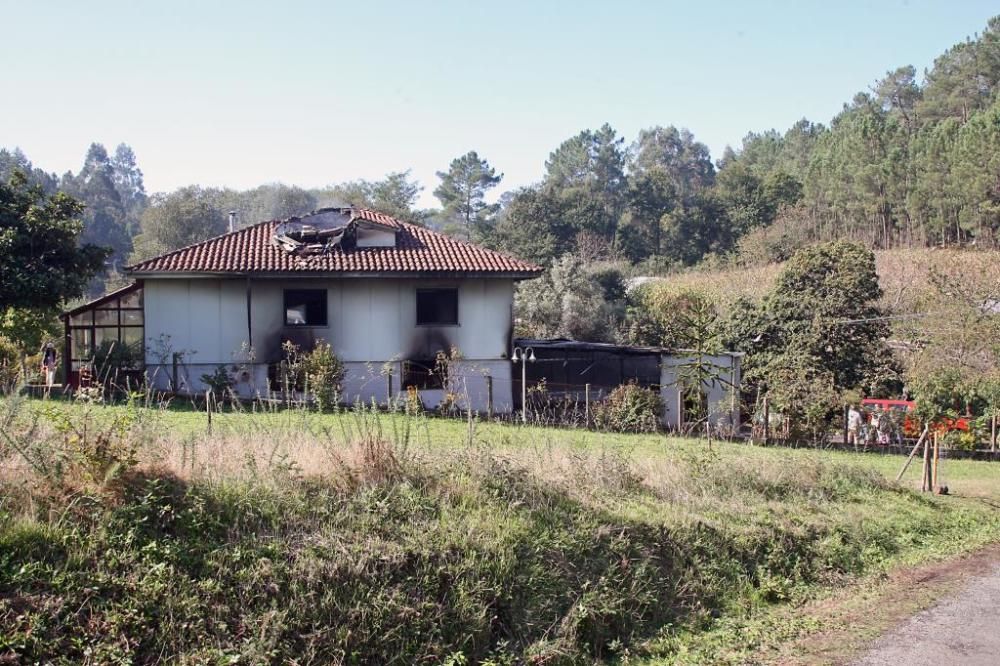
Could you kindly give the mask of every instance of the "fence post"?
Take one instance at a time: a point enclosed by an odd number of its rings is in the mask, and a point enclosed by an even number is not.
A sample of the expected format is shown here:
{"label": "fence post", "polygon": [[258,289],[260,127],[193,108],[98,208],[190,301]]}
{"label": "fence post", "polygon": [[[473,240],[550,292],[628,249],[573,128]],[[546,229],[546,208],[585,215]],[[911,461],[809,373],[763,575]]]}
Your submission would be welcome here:
{"label": "fence post", "polygon": [[591,421],[590,416],[590,383],[585,383],[585,428],[589,429]]}
{"label": "fence post", "polygon": [[207,432],[210,436],[212,433],[212,409],[211,400],[212,394],[210,389],[205,392],[207,420]]}
{"label": "fence post", "polygon": [[172,381],[171,387],[171,391],[176,392],[178,387],[178,353],[174,352],[172,355],[172,373],[171,377]]}
{"label": "fence post", "polygon": [[391,409],[392,408],[394,396],[393,391],[393,376],[391,368],[390,368],[387,374],[387,407]]}
{"label": "fence post", "polygon": [[941,443],[935,436],[934,441],[934,465],[931,471],[931,493],[936,492],[939,485],[941,485],[938,479],[938,461],[940,460],[941,450]]}
{"label": "fence post", "polygon": [[486,375],[487,399],[487,414],[488,420],[492,420],[494,408],[493,399],[493,379],[491,375]]}
{"label": "fence post", "polygon": [[[930,490],[931,479],[930,478],[930,438],[924,442],[923,459],[922,482],[921,490],[926,491]],[[936,443],[937,440],[937,432],[933,436]]]}
{"label": "fence post", "polygon": [[770,418],[768,397],[766,395],[763,399],[763,440],[764,445],[769,445],[769,424]]}
{"label": "fence post", "polygon": [[683,391],[680,385],[678,383],[677,408],[677,427],[678,435],[681,434],[684,424],[684,400]]}
{"label": "fence post", "polygon": [[991,420],[991,452],[996,452],[997,436],[997,429],[998,421],[996,412],[994,413]]}

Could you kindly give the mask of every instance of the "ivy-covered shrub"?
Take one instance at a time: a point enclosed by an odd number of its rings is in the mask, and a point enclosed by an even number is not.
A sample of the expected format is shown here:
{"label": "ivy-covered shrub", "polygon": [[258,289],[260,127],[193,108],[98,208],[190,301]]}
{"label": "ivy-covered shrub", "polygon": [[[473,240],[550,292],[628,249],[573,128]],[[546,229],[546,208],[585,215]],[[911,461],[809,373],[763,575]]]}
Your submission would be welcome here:
{"label": "ivy-covered shrub", "polygon": [[16,344],[7,337],[0,335],[0,394],[6,393],[12,390],[18,383],[20,379],[21,369],[19,357],[19,350]]}
{"label": "ivy-covered shrub", "polygon": [[333,351],[329,343],[318,341],[311,352],[302,357],[301,364],[308,389],[319,411],[328,411],[334,408],[338,404],[345,372],[345,365]]}
{"label": "ivy-covered shrub", "polygon": [[599,429],[616,432],[647,433],[656,431],[659,426],[659,419],[663,410],[662,400],[657,392],[641,387],[634,383],[627,383],[619,386],[613,390],[605,400],[597,405],[594,416],[595,424]]}

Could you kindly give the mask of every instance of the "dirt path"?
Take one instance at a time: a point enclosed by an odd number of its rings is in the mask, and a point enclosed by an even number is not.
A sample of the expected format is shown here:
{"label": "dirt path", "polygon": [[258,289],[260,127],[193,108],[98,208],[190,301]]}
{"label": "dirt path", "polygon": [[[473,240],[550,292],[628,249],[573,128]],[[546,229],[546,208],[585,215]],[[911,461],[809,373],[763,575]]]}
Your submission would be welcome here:
{"label": "dirt path", "polygon": [[882,581],[850,586],[839,593],[800,609],[800,613],[817,619],[824,628],[785,645],[768,655],[761,655],[761,662],[786,666],[842,665],[863,666],[909,664],[1000,664],[1000,636],[990,627],[1000,615],[1000,547],[999,543],[959,558],[896,571]]}
{"label": "dirt path", "polygon": [[854,662],[854,666],[884,666],[903,664],[914,666],[939,666],[943,664],[962,664],[966,666],[994,665],[1000,662],[1000,632],[996,632],[996,622],[1000,614],[1000,565],[994,564],[988,574],[970,579],[955,595],[916,615],[876,641],[869,652]]}

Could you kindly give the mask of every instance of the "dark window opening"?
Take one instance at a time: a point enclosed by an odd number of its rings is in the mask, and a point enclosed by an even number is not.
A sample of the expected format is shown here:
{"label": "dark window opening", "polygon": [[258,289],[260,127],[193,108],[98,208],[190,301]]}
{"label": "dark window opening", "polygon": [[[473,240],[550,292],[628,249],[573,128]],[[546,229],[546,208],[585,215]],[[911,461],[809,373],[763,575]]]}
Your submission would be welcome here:
{"label": "dark window opening", "polygon": [[417,325],[458,325],[458,290],[454,287],[444,289],[418,289],[416,293],[417,311]]}
{"label": "dark window opening", "polygon": [[285,326],[327,326],[327,297],[326,290],[318,289],[298,289],[296,290],[285,290],[284,294]]}
{"label": "dark window opening", "polygon": [[444,389],[444,372],[438,370],[436,359],[404,360],[403,367],[402,388],[407,389],[411,387],[422,390]]}

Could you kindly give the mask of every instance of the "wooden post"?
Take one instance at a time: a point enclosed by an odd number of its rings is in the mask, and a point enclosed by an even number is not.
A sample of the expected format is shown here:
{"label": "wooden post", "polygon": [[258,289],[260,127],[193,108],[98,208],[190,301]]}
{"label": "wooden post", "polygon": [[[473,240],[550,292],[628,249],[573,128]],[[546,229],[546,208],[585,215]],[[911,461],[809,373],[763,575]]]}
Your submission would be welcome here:
{"label": "wooden post", "polygon": [[929,432],[929,425],[926,424],[921,434],[897,476],[895,480],[897,483],[901,480],[909,465],[927,436]]}
{"label": "wooden post", "polygon": [[[924,441],[923,456],[922,481],[921,490],[925,492],[931,490],[930,453],[930,442],[929,439]],[[936,433],[932,436],[936,439],[937,435]]]}
{"label": "wooden post", "polygon": [[997,443],[997,432],[998,420],[997,415],[995,412],[991,420],[991,452],[995,452]]}
{"label": "wooden post", "polygon": [[585,388],[585,428],[589,429],[591,421],[590,418],[590,383],[585,383],[584,390]]}
{"label": "wooden post", "polygon": [[493,399],[493,379],[491,375],[486,375],[487,401],[487,416],[489,420],[493,419],[494,406]]}
{"label": "wooden post", "polygon": [[931,492],[937,492],[938,485],[941,485],[938,479],[938,461],[941,459],[940,456],[941,443],[936,436],[934,439],[934,465],[932,469],[931,480]]}
{"label": "wooden post", "polygon": [[677,426],[678,434],[681,434],[684,424],[684,399],[682,386],[678,385],[677,408]]}
{"label": "wooden post", "polygon": [[770,415],[769,410],[769,401],[766,395],[763,400],[763,410],[764,414],[763,429],[763,442],[765,446],[769,444],[769,420]]}
{"label": "wooden post", "polygon": [[172,355],[172,373],[171,377],[172,381],[171,390],[172,392],[176,392],[178,388],[179,381],[178,380],[178,353],[174,352]]}
{"label": "wooden post", "polygon": [[210,436],[212,433],[212,408],[211,399],[212,395],[211,390],[206,390],[205,396],[206,400],[207,426],[207,432]]}
{"label": "wooden post", "polygon": [[394,399],[393,386],[393,375],[390,369],[387,375],[387,407],[392,408]]}

